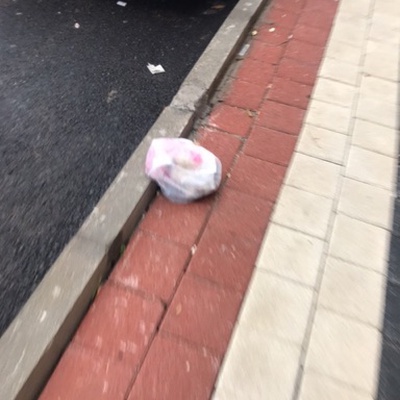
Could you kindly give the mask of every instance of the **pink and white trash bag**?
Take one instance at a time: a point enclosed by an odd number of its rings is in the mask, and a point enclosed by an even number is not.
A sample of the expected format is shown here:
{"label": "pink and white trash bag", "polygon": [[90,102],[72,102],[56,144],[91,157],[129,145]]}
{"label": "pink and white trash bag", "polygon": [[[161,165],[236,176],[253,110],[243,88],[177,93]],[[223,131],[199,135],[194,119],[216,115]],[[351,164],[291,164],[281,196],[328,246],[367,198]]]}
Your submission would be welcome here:
{"label": "pink and white trash bag", "polygon": [[158,138],[153,140],[147,153],[145,169],[146,175],[157,182],[160,187],[163,194],[170,200],[177,203],[187,203],[208,195],[217,190],[221,181],[221,162],[216,156],[206,149],[198,145],[187,139],[177,138]]}

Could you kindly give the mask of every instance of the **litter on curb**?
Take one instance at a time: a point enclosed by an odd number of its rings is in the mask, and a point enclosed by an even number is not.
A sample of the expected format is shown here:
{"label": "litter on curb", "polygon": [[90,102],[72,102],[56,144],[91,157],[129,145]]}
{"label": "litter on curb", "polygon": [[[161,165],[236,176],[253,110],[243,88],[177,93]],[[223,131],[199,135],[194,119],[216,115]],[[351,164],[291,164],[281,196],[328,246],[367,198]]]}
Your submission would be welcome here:
{"label": "litter on curb", "polygon": [[222,168],[220,160],[212,153],[203,147],[195,144],[191,140],[180,138],[157,138],[152,141],[146,157],[145,168],[146,175],[157,182],[161,189],[163,195],[173,202],[178,203],[187,203],[208,195],[216,191],[220,185]]}
{"label": "litter on curb", "polygon": [[250,44],[245,44],[245,46],[244,44],[239,52],[237,57],[241,59],[241,58],[245,58],[244,57],[247,53],[250,47]]}

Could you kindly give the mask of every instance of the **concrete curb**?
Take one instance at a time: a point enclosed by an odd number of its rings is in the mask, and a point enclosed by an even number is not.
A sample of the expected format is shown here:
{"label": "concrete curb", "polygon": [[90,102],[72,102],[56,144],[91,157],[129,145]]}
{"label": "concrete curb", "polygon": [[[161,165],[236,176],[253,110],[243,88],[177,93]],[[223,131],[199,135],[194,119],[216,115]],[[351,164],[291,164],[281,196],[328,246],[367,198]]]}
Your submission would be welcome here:
{"label": "concrete curb", "polygon": [[36,398],[45,383],[96,293],[101,282],[119,256],[121,245],[127,241],[144,212],[156,193],[156,186],[149,181],[143,170],[145,156],[151,140],[156,137],[184,137],[189,135],[196,117],[202,112],[244,39],[249,28],[255,20],[268,0],[240,0],[219,30],[185,80],[170,105],[162,113],[77,233],[65,248],[23,308],[0,339],[0,351],[2,362],[0,368],[0,399],[5,400],[26,400]]}

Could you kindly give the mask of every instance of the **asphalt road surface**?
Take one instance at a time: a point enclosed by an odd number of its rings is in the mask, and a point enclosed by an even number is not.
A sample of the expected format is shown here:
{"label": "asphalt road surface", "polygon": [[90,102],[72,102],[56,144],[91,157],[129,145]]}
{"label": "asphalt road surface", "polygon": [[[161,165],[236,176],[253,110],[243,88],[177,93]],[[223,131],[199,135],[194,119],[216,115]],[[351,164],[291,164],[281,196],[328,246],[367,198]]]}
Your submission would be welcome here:
{"label": "asphalt road surface", "polygon": [[[222,10],[207,12],[213,3],[197,0],[164,1],[158,0],[127,0],[126,7],[118,6],[116,0],[0,0],[0,337],[68,241],[73,236],[165,106],[169,104],[174,94],[237,0],[230,0]],[[162,65],[167,73],[152,76],[146,67],[148,62]]]}

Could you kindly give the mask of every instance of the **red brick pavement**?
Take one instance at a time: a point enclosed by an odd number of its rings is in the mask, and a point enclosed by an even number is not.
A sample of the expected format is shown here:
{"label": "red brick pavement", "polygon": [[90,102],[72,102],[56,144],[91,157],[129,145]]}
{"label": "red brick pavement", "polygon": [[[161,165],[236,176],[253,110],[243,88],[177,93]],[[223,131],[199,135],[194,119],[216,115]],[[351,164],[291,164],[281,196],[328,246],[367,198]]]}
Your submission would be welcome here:
{"label": "red brick pavement", "polygon": [[172,204],[161,196],[157,197],[129,243],[124,254],[101,289],[41,395],[39,400],[202,400],[209,399],[252,272],[257,254],[299,133],[337,7],[336,0],[273,0],[254,28],[258,33],[250,39],[251,46],[246,57],[235,70],[220,102],[204,121],[196,136],[199,143],[215,153],[222,160],[224,180],[217,194],[196,203],[185,205]]}

